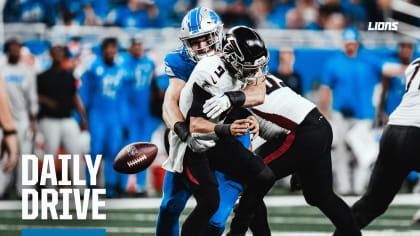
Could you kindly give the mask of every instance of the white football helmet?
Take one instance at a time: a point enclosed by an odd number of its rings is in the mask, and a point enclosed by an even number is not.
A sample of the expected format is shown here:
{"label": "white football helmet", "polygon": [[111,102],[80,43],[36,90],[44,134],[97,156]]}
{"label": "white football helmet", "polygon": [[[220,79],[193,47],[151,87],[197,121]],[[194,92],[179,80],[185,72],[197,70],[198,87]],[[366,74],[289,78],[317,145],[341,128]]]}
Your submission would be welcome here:
{"label": "white football helmet", "polygon": [[[197,62],[201,59],[205,57],[213,55],[221,51],[222,47],[223,31],[223,24],[219,16],[213,11],[209,9],[203,7],[199,7],[191,10],[187,13],[183,19],[181,26],[180,40],[182,41],[185,48],[191,60]],[[209,36],[207,42],[209,46],[193,50],[190,41],[195,38],[202,37],[204,36]],[[201,53],[204,51],[206,53]]]}

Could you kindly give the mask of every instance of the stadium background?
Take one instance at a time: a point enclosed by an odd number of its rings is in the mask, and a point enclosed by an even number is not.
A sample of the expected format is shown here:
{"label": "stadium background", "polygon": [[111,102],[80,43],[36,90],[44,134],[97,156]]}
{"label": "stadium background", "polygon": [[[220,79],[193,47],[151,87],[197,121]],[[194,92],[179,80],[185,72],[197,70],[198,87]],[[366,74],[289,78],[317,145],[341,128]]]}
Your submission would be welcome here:
{"label": "stadium background", "polygon": [[[316,103],[319,101],[318,89],[326,62],[343,50],[342,31],[349,26],[356,28],[360,35],[361,49],[367,54],[365,59],[377,64],[395,57],[401,39],[406,40],[408,35],[414,44],[414,59],[420,55],[420,20],[420,4],[416,1],[390,0],[253,0],[220,0],[216,1],[172,0],[168,1],[132,0],[7,0],[1,2],[3,7],[0,31],[0,40],[2,44],[9,39],[16,38],[23,42],[21,61],[36,74],[43,72],[51,65],[48,49],[53,45],[67,45],[68,53],[66,64],[78,80],[94,57],[100,55],[100,42],[107,37],[117,37],[119,42],[119,51],[123,55],[129,46],[132,37],[141,35],[146,53],[155,63],[154,75],[149,89],[152,90],[152,113],[156,118],[153,124],[157,131],[153,139],[161,147],[161,129],[157,128],[160,123],[161,105],[164,92],[168,85],[168,79],[164,72],[163,58],[167,52],[182,45],[178,38],[180,22],[188,10],[198,6],[204,6],[214,9],[222,18],[226,30],[232,26],[244,24],[258,29],[269,46],[271,55],[269,67],[270,72],[275,73],[280,67],[280,52],[292,52],[295,59],[286,60],[293,65],[294,72],[299,75],[300,93]],[[110,235],[153,235],[159,203],[161,173],[158,162],[149,170],[147,190],[149,198],[136,198],[136,194],[122,195],[133,199],[116,199],[108,200],[108,221],[58,221],[21,221],[18,198],[11,187],[0,203],[1,214],[0,235],[19,235],[20,228],[41,227],[106,227]],[[316,234],[323,235],[332,231],[332,226],[317,209],[307,207],[299,193],[289,193],[287,181],[274,188],[268,201],[270,220],[275,236],[280,232],[289,232],[280,235],[304,235],[304,232],[325,232]],[[412,224],[412,216],[420,205],[418,194],[414,193],[418,177],[418,173],[412,173],[396,202],[387,213],[368,228],[367,235],[420,235],[420,227]],[[367,31],[369,22],[384,22],[399,21],[398,32],[384,31]],[[0,58],[0,64],[4,64],[6,59],[3,53]],[[42,140],[35,144],[37,150],[42,144]],[[383,75],[377,73],[377,82]],[[160,161],[165,158],[164,152],[160,157]],[[349,197],[347,201],[352,202],[355,198]],[[121,147],[125,142],[121,139]]]}

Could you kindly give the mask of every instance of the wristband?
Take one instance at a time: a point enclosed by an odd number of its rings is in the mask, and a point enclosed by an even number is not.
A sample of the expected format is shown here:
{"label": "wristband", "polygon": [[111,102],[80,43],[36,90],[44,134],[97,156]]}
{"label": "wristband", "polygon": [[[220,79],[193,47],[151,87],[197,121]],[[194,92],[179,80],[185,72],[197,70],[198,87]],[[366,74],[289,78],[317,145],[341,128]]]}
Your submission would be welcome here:
{"label": "wristband", "polygon": [[231,135],[231,130],[230,132],[231,124],[217,124],[214,129],[215,132],[218,137],[232,136]]}
{"label": "wristband", "polygon": [[187,123],[179,121],[180,122],[176,122],[174,126],[174,131],[180,139],[184,142],[186,141],[189,135],[189,128],[187,124]]}
{"label": "wristband", "polygon": [[16,129],[12,129],[14,130],[3,130],[3,137],[5,137],[9,135],[12,135],[17,133]]}
{"label": "wristband", "polygon": [[227,95],[231,103],[232,107],[241,107],[245,102],[246,97],[244,92],[240,91],[228,91],[230,92],[225,92],[225,95]]}

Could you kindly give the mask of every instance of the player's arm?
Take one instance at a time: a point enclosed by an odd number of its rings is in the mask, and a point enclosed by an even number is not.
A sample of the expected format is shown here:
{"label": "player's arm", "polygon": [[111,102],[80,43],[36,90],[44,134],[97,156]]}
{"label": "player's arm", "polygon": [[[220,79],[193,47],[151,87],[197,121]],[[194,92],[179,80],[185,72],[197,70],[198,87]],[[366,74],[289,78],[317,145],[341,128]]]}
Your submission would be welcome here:
{"label": "player's arm", "polygon": [[88,130],[88,121],[87,114],[82,101],[78,93],[76,92],[73,97],[74,102],[76,107],[76,109],[80,115],[82,119],[81,129],[84,130]]}
{"label": "player's arm", "polygon": [[398,63],[387,62],[382,65],[382,75],[389,78],[403,75],[407,67],[407,65],[405,65]]}
{"label": "player's arm", "polygon": [[8,154],[8,160],[2,171],[7,172],[11,171],[15,166],[17,162],[18,158],[18,142],[16,133],[16,129],[10,109],[8,102],[7,92],[2,78],[0,78],[0,126],[3,130],[3,137],[1,141],[2,146],[0,156],[0,161],[3,157],[5,152],[9,153]]}
{"label": "player's arm", "polygon": [[320,112],[328,119],[330,118],[330,114],[329,113],[331,105],[332,99],[332,91],[330,87],[323,85],[322,85],[319,92],[320,100],[319,104]]}
{"label": "player's arm", "polygon": [[232,124],[216,124],[207,120],[202,117],[190,117],[190,131],[193,135],[193,137],[201,139],[215,139],[226,136],[242,136],[246,134],[248,130],[250,122],[248,119],[242,119],[234,121]]}
{"label": "player's arm", "polygon": [[181,92],[184,87],[186,83],[185,81],[177,78],[170,78],[169,85],[164,97],[164,100],[162,110],[162,115],[163,119],[168,127],[175,132],[182,141],[186,140],[189,134],[188,125],[184,122],[184,118],[180,110],[179,105],[179,100]]}
{"label": "player's arm", "polygon": [[223,94],[214,96],[206,101],[203,107],[205,112],[209,118],[213,119],[217,117],[222,113],[232,107],[243,107],[245,108],[255,106],[263,103],[265,98],[266,91],[265,82],[265,76],[260,72],[258,78],[252,83],[247,85],[243,90],[239,91],[230,91]]}
{"label": "player's arm", "polygon": [[249,126],[249,122],[247,119],[243,119],[237,120],[231,124],[216,124],[208,120],[207,119],[203,109],[203,105],[207,98],[211,96],[213,88],[211,87],[211,83],[206,83],[206,77],[209,75],[205,73],[193,72],[191,80],[196,76],[197,76],[196,82],[193,86],[192,93],[193,91],[193,97],[191,107],[188,113],[190,126],[189,127],[190,131],[194,137],[201,139],[217,139],[224,136],[240,136],[245,135],[247,131]]}
{"label": "player's arm", "polygon": [[245,94],[245,101],[242,107],[246,107],[245,108],[259,105],[263,103],[265,99],[266,91],[265,81],[265,77],[261,72],[260,75],[252,84],[250,84],[241,91]]}
{"label": "player's arm", "polygon": [[320,99],[319,104],[319,108],[321,113],[328,119],[330,118],[330,114],[329,114],[332,102],[332,86],[334,83],[334,70],[335,66],[334,61],[329,61],[325,66],[321,80],[321,84],[319,92]]}
{"label": "player's arm", "polygon": [[380,95],[379,102],[376,113],[377,117],[378,120],[379,118],[380,123],[384,125],[387,123],[388,117],[386,113],[385,112],[385,103],[388,93],[390,85],[390,78],[384,76],[381,81],[382,89]]}

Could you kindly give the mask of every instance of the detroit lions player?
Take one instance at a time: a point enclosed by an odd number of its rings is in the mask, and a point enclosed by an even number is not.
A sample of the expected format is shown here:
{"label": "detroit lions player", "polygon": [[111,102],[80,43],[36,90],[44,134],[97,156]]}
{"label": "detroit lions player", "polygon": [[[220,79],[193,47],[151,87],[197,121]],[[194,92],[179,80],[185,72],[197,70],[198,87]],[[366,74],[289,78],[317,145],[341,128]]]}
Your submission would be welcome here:
{"label": "detroit lions player", "polygon": [[[223,25],[218,15],[214,12],[200,6],[189,11],[183,20],[181,28],[181,40],[185,46],[168,54],[165,59],[166,69],[166,73],[170,78],[169,86],[166,92],[163,107],[163,118],[168,127],[172,130],[180,137],[182,141],[192,141],[189,132],[188,126],[185,122],[178,105],[180,94],[197,62],[204,57],[216,54],[221,48]],[[164,194],[161,205],[157,225],[156,236],[174,236],[179,234],[179,217],[187,201],[191,194],[186,188],[181,175],[169,171],[166,172],[163,190]],[[224,230],[225,223],[236,200],[239,193],[242,189],[242,186],[228,179],[220,173],[216,172],[219,184],[219,191],[224,193],[221,199],[219,209],[213,216],[208,227],[206,235],[221,235]],[[244,89],[244,93],[239,100],[239,106],[243,104],[248,105],[259,104],[263,102],[265,93],[264,83],[260,83],[256,86],[250,86]],[[249,143],[249,137],[246,141]]]}
{"label": "detroit lions player", "polygon": [[[152,134],[159,124],[157,120],[152,116],[150,108],[151,82],[155,66],[154,62],[144,53],[143,39],[141,35],[137,33],[131,40],[131,44],[128,54],[124,55],[124,69],[126,70],[125,97],[124,125],[128,132],[128,143],[132,143],[137,141],[146,142],[150,142]],[[136,193],[141,193],[146,194],[145,189],[147,171],[143,171],[136,174],[137,180],[136,189]],[[123,178],[123,187],[127,188],[128,175]]]}
{"label": "detroit lions player", "polygon": [[[171,132],[170,139],[171,148],[168,160],[162,165],[166,170],[182,173],[190,190],[197,201],[197,205],[185,221],[182,227],[181,236],[188,236],[201,235],[210,219],[219,207],[219,195],[223,198],[224,193],[219,194],[218,184],[213,170],[217,170],[230,176],[247,187],[239,203],[238,211],[243,217],[239,218],[231,224],[233,235],[241,235],[245,233],[255,208],[274,183],[274,173],[266,166],[261,158],[256,156],[233,137],[245,135],[248,128],[247,124],[252,124],[248,109],[234,107],[228,113],[224,113],[214,118],[207,119],[202,107],[206,99],[213,95],[224,94],[229,98],[231,104],[236,104],[240,100],[242,92],[238,90],[255,83],[258,79],[264,78],[268,61],[268,51],[260,36],[253,30],[247,27],[240,26],[230,29],[223,44],[223,54],[205,58],[198,63],[181,93],[180,102],[181,111],[190,127],[191,135],[197,142],[209,144],[210,148],[201,152],[194,151],[194,147],[180,141],[178,136]],[[230,60],[234,56],[242,58],[241,62]]]}
{"label": "detroit lions player", "polygon": [[125,76],[120,64],[115,61],[116,55],[118,52],[117,38],[107,38],[102,41],[101,47],[102,55],[97,57],[90,67],[86,70],[82,76],[82,85],[80,89],[80,94],[86,108],[88,114],[89,124],[89,130],[91,137],[91,153],[94,157],[98,154],[104,154],[104,164],[106,196],[111,197],[115,196],[118,180],[122,175],[112,169],[113,159],[121,148],[122,140],[121,101],[121,87]]}

